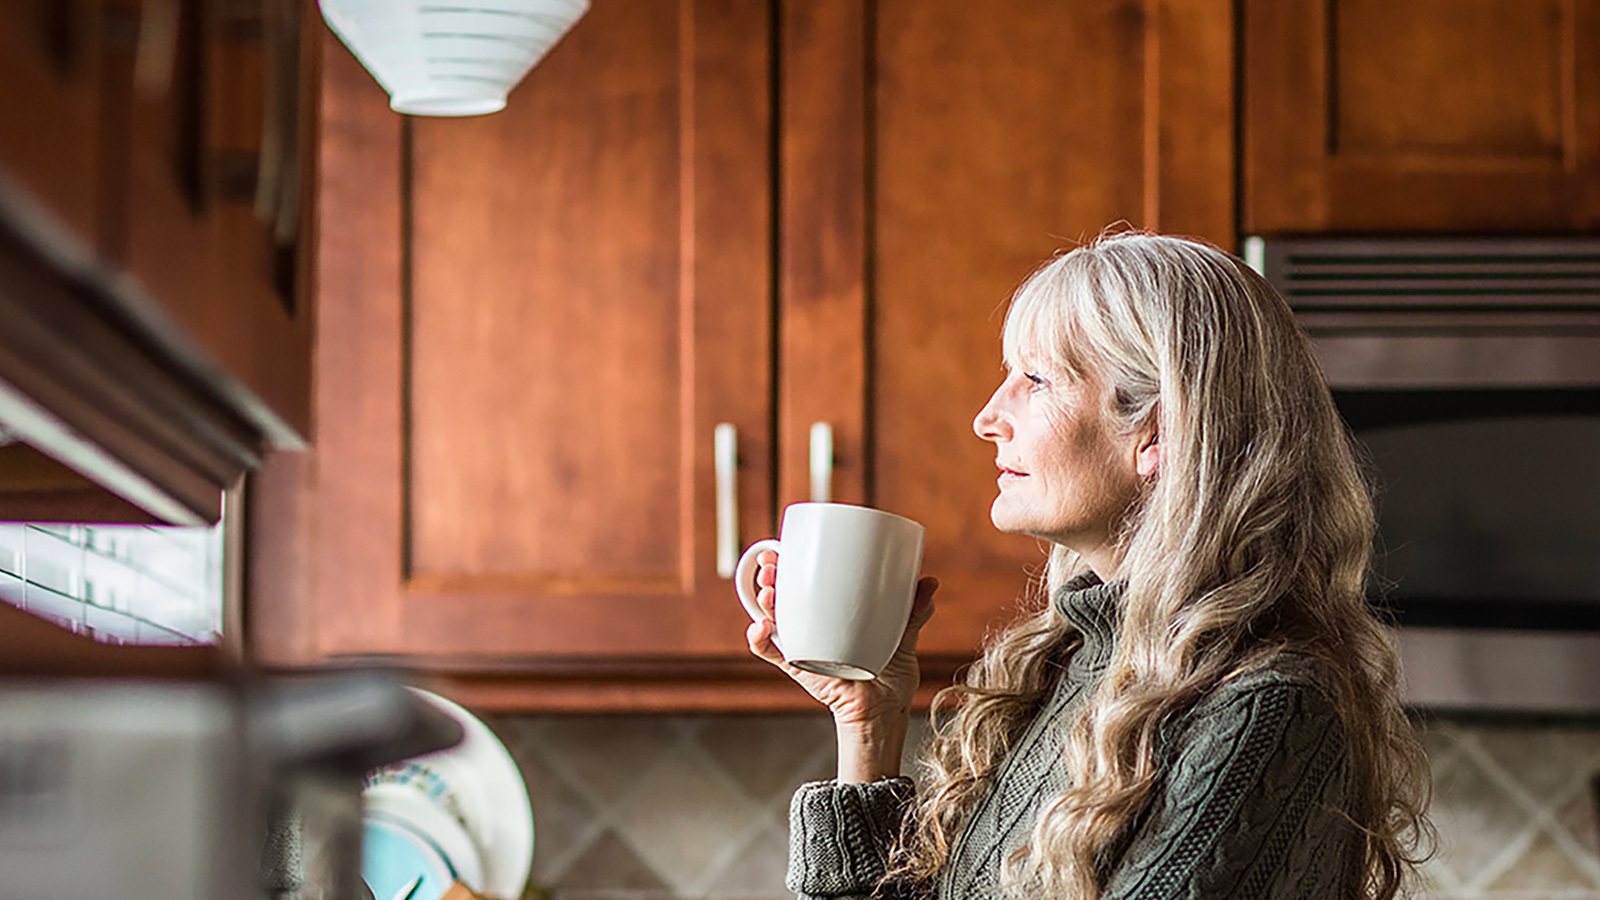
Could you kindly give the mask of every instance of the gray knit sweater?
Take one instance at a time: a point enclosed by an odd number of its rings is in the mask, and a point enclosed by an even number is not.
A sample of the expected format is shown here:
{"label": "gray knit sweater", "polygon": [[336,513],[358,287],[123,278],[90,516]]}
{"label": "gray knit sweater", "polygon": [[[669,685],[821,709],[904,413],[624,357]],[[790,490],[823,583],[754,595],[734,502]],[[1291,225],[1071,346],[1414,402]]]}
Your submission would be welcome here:
{"label": "gray knit sweater", "polygon": [[[1272,665],[1228,682],[1203,699],[1173,728],[1161,752],[1163,779],[1109,866],[1105,900],[1260,898],[1355,898],[1360,896],[1362,841],[1345,814],[1352,804],[1348,754],[1340,721],[1309,660],[1288,654]],[[889,851],[915,790],[905,777],[868,784],[809,783],[801,787],[791,803],[791,854],[787,885],[802,897],[899,897],[973,898],[997,896],[1001,860],[1024,844],[1043,804],[1070,785],[1060,761],[1065,732],[1103,676],[1115,644],[1120,585],[1102,585],[1090,575],[1065,586],[1054,599],[1084,638],[1060,680],[999,770],[986,796],[972,812],[937,884],[881,883]]]}

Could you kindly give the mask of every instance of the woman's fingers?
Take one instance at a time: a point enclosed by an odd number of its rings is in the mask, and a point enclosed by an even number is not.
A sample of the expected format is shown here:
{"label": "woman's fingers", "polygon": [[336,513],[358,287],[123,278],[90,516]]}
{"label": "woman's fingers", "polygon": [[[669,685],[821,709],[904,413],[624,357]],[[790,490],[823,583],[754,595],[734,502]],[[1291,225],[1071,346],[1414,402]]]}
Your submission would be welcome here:
{"label": "woman's fingers", "polygon": [[900,649],[915,652],[918,636],[922,628],[931,618],[934,611],[934,596],[940,584],[936,578],[930,576],[920,578],[917,584],[911,613]]}
{"label": "woman's fingers", "polygon": [[775,594],[777,553],[769,550],[757,554],[758,568],[755,580],[758,588],[757,605],[769,619],[775,618]]}
{"label": "woman's fingers", "polygon": [[764,550],[756,555],[758,566],[756,577],[757,590],[756,603],[763,615],[762,619],[751,623],[747,630],[747,641],[753,654],[767,662],[786,668],[785,661],[773,642],[775,611],[775,590],[778,554],[771,550]]}
{"label": "woman's fingers", "polygon": [[939,587],[939,582],[936,577],[926,576],[919,579],[916,587],[910,619],[911,624],[919,628],[930,618],[933,612],[934,596]]}
{"label": "woman's fingers", "polygon": [[747,628],[747,641],[752,654],[770,663],[781,667],[785,666],[785,661],[772,640],[773,632],[773,622],[769,619],[763,619],[751,623]]}
{"label": "woman's fingers", "polygon": [[747,641],[753,654],[777,667],[796,680],[801,682],[826,680],[802,671],[788,664],[773,640],[774,624],[769,618],[751,623],[747,628]]}

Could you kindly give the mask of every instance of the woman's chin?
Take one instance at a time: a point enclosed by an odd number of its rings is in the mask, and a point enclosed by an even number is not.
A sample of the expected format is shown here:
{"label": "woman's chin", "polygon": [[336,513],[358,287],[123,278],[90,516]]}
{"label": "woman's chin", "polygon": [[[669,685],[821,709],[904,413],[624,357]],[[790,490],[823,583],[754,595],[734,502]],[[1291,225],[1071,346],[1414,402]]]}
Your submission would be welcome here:
{"label": "woman's chin", "polygon": [[1027,518],[1006,507],[1004,497],[997,499],[991,508],[990,516],[991,522],[998,531],[1011,534],[1030,534],[1034,533]]}

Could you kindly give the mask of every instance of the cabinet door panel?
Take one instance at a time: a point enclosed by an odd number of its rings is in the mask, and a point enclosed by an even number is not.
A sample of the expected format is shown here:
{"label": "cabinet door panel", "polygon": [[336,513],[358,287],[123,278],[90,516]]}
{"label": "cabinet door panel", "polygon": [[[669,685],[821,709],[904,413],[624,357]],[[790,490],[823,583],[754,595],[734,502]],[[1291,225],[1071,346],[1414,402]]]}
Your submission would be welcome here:
{"label": "cabinet door panel", "polygon": [[108,23],[101,0],[9,0],[0,6],[0,180],[7,207],[28,217],[25,226],[81,262],[97,251],[100,239],[98,202],[103,152],[101,113],[102,34]]}
{"label": "cabinet door panel", "polygon": [[[299,235],[287,225],[298,216],[296,202],[257,204],[258,177],[270,168],[273,199],[303,194],[306,182],[297,179],[299,158],[314,146],[313,135],[295,125],[311,122],[309,109],[302,120],[298,94],[318,77],[314,65],[300,69],[296,48],[306,16],[317,16],[314,5],[303,0],[263,0],[232,4],[209,0],[111,0],[142,29],[141,57],[123,53],[119,69],[132,77],[118,87],[117,106],[125,108],[129,173],[125,196],[116,205],[118,239],[110,255],[127,275],[121,296],[128,315],[139,322],[155,340],[242,411],[251,425],[278,446],[300,447],[310,435],[310,320],[299,303],[302,285],[287,254]],[[272,136],[263,133],[268,118],[280,124]]]}
{"label": "cabinet door panel", "polygon": [[999,336],[1006,300],[1017,284],[1052,253],[1121,220],[1146,225],[1143,179],[1145,26],[1143,3],[1066,3],[1041,16],[1035,4],[984,6],[888,2],[880,5],[875,278],[875,495],[878,502],[928,524],[927,568],[950,584],[949,618],[929,628],[930,648],[950,642],[957,653],[1022,590],[1042,558],[1040,541],[996,532],[987,517],[996,489],[995,447],[974,435],[970,422],[1001,377]]}
{"label": "cabinet door panel", "polygon": [[305,0],[260,0],[251,4],[226,5],[213,47],[214,74],[208,81],[206,142],[216,198],[210,207],[212,245],[221,264],[215,276],[216,295],[175,311],[198,338],[203,351],[224,365],[234,401],[251,412],[271,438],[280,445],[299,446],[311,437],[310,383],[311,369],[310,261],[314,222],[307,214],[316,179],[316,89],[321,73],[315,48],[322,28],[316,4]]}
{"label": "cabinet door panel", "polygon": [[[864,28],[852,28],[847,3],[795,3],[786,8],[786,83],[801,86],[785,98],[785,112],[810,109],[808,66],[824,70],[852,57],[871,61],[863,100],[842,95],[832,116],[808,111],[808,121],[844,136],[840,152],[853,140],[868,161],[852,190],[848,156],[785,153],[782,307],[786,330],[792,318],[818,319],[817,305],[845,306],[851,276],[866,298],[853,333],[866,368],[865,391],[843,415],[860,422],[861,443],[843,442],[837,456],[841,480],[860,479],[861,495],[876,506],[917,519],[928,527],[925,569],[944,583],[939,614],[924,634],[922,649],[931,656],[967,657],[1043,564],[1039,541],[995,532],[987,517],[995,486],[994,448],[973,435],[971,421],[1001,377],[999,338],[1006,300],[1027,274],[1057,251],[1120,222],[1232,242],[1232,45],[1229,2],[1094,0],[1056,4],[884,0],[854,9]],[[836,376],[829,358],[846,339],[800,339],[784,331],[784,396],[808,394]],[[862,255],[851,261],[811,249],[817,235],[856,227],[832,205],[788,199],[826,181],[846,183],[834,196],[860,198]],[[784,405],[784,500],[798,500],[804,429],[822,410],[796,413]],[[861,139],[848,136],[864,120]]]}
{"label": "cabinet door panel", "polygon": [[1399,3],[1376,0],[1250,0],[1245,5],[1245,228],[1251,232],[1560,230],[1591,229],[1600,221],[1600,106],[1600,5],[1590,0],[1409,0]]}
{"label": "cabinet door panel", "polygon": [[315,610],[290,623],[310,640],[274,635],[278,651],[327,654],[402,653],[461,671],[506,663],[531,672],[552,661],[611,664],[623,659],[745,658],[742,611],[716,569],[712,430],[723,421],[739,428],[738,505],[746,543],[765,533],[771,520],[770,34],[762,4],[687,1],[679,4],[596,4],[514,92],[504,112],[476,119],[398,120],[359,66],[338,46],[326,58],[319,304],[319,438],[311,462],[274,475],[314,482],[315,540],[296,550],[316,555]]}
{"label": "cabinet door panel", "polygon": [[[686,499],[680,474],[688,429],[681,419],[688,363],[677,336],[685,298],[680,295],[680,149],[676,11],[668,5],[648,5],[573,38],[566,54],[549,60],[509,113],[466,120],[418,120],[412,123],[411,468],[409,486],[410,555],[414,578],[475,584],[480,576],[593,590],[616,579],[674,591],[679,577],[678,519]],[[601,39],[632,48],[598,72],[590,71]]]}
{"label": "cabinet door panel", "polygon": [[216,271],[209,206],[214,202],[212,183],[207,177],[205,110],[208,91],[217,74],[212,62],[217,26],[213,12],[202,0],[110,0],[120,15],[137,24],[139,42],[114,56],[118,78],[112,104],[120,112],[118,149],[128,160],[126,192],[113,207],[117,238],[110,257],[129,277],[134,312],[157,330],[178,334],[177,322],[188,320],[203,334],[211,323],[189,315],[215,305]]}

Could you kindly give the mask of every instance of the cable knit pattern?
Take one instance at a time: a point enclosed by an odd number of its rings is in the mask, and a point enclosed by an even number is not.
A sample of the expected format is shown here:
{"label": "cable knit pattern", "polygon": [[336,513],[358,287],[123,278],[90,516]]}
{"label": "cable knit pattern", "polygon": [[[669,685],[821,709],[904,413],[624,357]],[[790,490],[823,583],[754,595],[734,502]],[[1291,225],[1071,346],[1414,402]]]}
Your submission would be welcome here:
{"label": "cable knit pattern", "polygon": [[[1286,654],[1267,667],[1220,686],[1167,730],[1174,735],[1163,752],[1164,776],[1110,869],[1104,900],[1259,898],[1278,900],[1360,896],[1361,841],[1345,814],[1351,803],[1351,775],[1344,730],[1310,659]],[[1060,762],[1065,734],[1100,681],[1115,646],[1121,587],[1088,578],[1069,583],[1054,599],[1083,637],[1061,680],[997,774],[992,791],[974,808],[938,885],[880,884],[887,857],[912,794],[909,779],[899,778],[871,785],[809,784],[800,789],[791,807],[791,855],[788,885],[803,897],[907,897],[970,898],[995,896],[1001,861],[1026,841],[1043,803],[1071,785]]]}
{"label": "cable knit pattern", "polygon": [[1026,842],[1043,803],[1071,786],[1063,767],[1052,763],[1064,754],[1067,728],[1108,665],[1115,647],[1121,585],[1104,585],[1091,575],[1070,581],[1055,599],[1059,608],[1078,631],[1083,641],[1068,663],[1068,673],[1006,760],[991,792],[972,814],[966,831],[993,835],[988,841],[963,840],[944,881],[944,896],[969,895],[997,887],[1001,861]]}
{"label": "cable knit pattern", "polygon": [[870,893],[886,874],[888,852],[915,791],[910,779],[902,777],[871,783],[814,782],[803,785],[792,798],[790,810],[790,838],[791,860],[803,860],[801,865],[791,864],[785,885],[802,896],[847,896]]}
{"label": "cable knit pattern", "polygon": [[[1302,673],[1269,669],[1221,689],[1195,714],[1145,821],[1120,862],[1106,892],[1106,900],[1144,900],[1150,898],[1292,897],[1316,868],[1312,853],[1325,835],[1343,833],[1351,827],[1342,819],[1344,779],[1332,777],[1346,766],[1345,746],[1334,709]],[[1312,896],[1358,896],[1352,885],[1321,884]]]}

